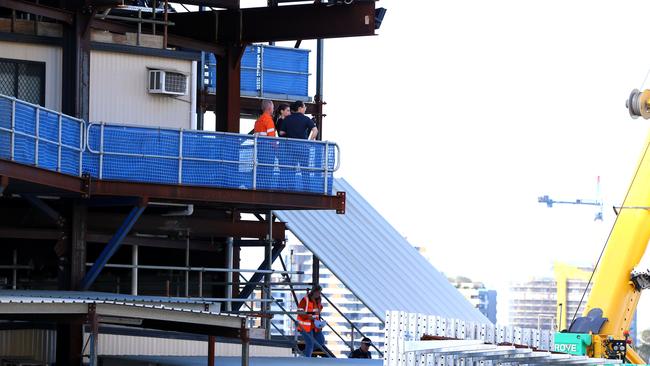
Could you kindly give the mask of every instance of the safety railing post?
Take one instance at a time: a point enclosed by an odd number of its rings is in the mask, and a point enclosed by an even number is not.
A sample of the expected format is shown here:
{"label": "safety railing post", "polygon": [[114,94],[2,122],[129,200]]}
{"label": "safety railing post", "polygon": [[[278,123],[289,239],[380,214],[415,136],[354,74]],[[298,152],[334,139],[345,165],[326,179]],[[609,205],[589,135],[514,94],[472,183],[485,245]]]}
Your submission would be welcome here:
{"label": "safety railing post", "polygon": [[80,125],[79,123],[79,136],[80,140],[79,153],[79,162],[78,167],[79,171],[77,175],[82,176],[83,172],[83,154],[85,146],[84,132],[84,128],[85,124],[81,123]]}
{"label": "safety railing post", "polygon": [[37,108],[35,108],[35,154],[34,163],[38,168],[39,162],[39,128],[40,120],[39,122],[40,116],[40,110],[37,106]]}
{"label": "safety railing post", "polygon": [[257,179],[257,167],[258,161],[257,157],[258,145],[258,139],[257,134],[254,138],[253,151],[253,178],[252,187],[254,191],[257,187],[256,183]]}
{"label": "safety railing post", "polygon": [[182,184],[182,179],[183,159],[183,130],[181,127],[179,134],[179,144],[178,165],[178,184]]}
{"label": "safety railing post", "polygon": [[351,333],[350,340],[350,351],[353,352],[354,350],[354,329],[351,323],[350,325],[350,335]]}
{"label": "safety railing post", "polygon": [[100,125],[100,141],[99,172],[99,179],[103,179],[103,166],[104,146],[104,124],[103,121]]}
{"label": "safety railing post", "polygon": [[12,100],[11,120],[10,131],[11,136],[10,137],[10,160],[15,160],[15,121],[16,101]]}
{"label": "safety railing post", "polygon": [[262,45],[258,47],[260,47],[259,58],[259,69],[260,85],[260,89],[259,96],[262,97],[264,93],[264,46]]}
{"label": "safety railing post", "polygon": [[57,135],[58,133],[57,160],[57,172],[61,172],[62,147],[62,116],[60,113],[58,116],[58,128]]}
{"label": "safety railing post", "polygon": [[327,141],[325,142],[324,155],[325,153],[324,162],[324,170],[323,168],[324,174],[324,193],[326,196],[329,192],[328,191],[328,181],[329,165],[328,161],[329,149],[329,142]]}

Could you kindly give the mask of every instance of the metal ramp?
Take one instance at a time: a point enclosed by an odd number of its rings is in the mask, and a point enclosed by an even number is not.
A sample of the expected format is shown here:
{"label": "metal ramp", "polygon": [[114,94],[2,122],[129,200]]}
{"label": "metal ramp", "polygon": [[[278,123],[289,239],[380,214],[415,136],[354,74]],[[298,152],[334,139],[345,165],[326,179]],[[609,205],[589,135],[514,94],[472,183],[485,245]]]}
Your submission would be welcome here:
{"label": "metal ramp", "polygon": [[446,277],[439,272],[410,244],[344,179],[334,179],[333,191],[346,191],[346,215],[338,215],[328,212],[304,211],[276,211],[275,213],[310,251],[314,253],[331,272],[381,320],[385,321],[386,310],[396,310],[418,313],[435,314],[446,317],[481,323],[490,323],[488,319],[469,303],[458,290],[451,285]]}

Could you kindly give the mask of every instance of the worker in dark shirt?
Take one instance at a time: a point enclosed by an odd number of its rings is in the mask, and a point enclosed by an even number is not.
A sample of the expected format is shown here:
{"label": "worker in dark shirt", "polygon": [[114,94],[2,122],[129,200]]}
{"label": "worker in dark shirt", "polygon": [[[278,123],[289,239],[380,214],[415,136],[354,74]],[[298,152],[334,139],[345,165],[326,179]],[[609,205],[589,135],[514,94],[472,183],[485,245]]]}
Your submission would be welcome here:
{"label": "worker in dark shirt", "polygon": [[315,140],[318,134],[318,129],[312,119],[311,119],[304,115],[306,107],[303,101],[297,101],[291,104],[291,114],[285,118],[281,127],[280,136],[289,138]]}
{"label": "worker in dark shirt", "polygon": [[[316,148],[310,143],[299,142],[288,140],[281,142],[280,152],[281,166],[280,170],[281,180],[289,190],[305,191],[310,186],[311,178],[313,171],[309,170],[310,162],[310,151]],[[293,139],[310,140],[315,140],[318,134],[318,130],[313,120],[304,115],[306,107],[303,101],[297,101],[290,104],[291,114],[285,118],[281,127],[280,136]]]}
{"label": "worker in dark shirt", "polygon": [[349,358],[358,358],[371,359],[371,353],[369,350],[371,344],[371,340],[369,338],[365,337],[364,337],[359,348],[355,350],[350,354]]}

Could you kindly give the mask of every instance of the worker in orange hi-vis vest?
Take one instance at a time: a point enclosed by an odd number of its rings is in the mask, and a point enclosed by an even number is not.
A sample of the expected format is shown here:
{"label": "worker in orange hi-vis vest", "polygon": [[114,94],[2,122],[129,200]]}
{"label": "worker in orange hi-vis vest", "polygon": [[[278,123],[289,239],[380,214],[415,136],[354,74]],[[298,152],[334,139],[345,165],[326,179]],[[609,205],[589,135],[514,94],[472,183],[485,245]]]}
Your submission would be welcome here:
{"label": "worker in orange hi-vis vest", "polygon": [[304,297],[303,297],[298,306],[298,310],[300,313],[298,316],[298,329],[302,335],[305,343],[304,354],[307,357],[311,357],[315,346],[315,341],[321,346],[325,346],[325,340],[322,331],[325,322],[321,320],[320,314],[323,307],[321,303],[321,286],[316,284],[308,294]]}
{"label": "worker in orange hi-vis vest", "polygon": [[277,136],[272,115],[274,110],[274,103],[270,100],[263,100],[261,104],[262,115],[256,121],[254,127],[254,135],[262,138],[257,138],[256,160],[258,164],[256,168],[257,173],[256,178],[256,189],[277,189],[277,183],[273,178],[273,173],[276,165],[277,145],[277,140],[263,137],[275,137]]}

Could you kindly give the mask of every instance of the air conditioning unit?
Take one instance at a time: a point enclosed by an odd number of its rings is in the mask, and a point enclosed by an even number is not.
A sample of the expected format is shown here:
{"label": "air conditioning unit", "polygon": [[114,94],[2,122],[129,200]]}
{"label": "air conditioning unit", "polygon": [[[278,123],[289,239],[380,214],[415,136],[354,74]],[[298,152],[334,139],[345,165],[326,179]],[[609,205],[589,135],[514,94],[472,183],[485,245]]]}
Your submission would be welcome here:
{"label": "air conditioning unit", "polygon": [[172,95],[187,95],[188,91],[188,76],[182,73],[178,72],[162,70],[153,70],[149,70],[149,87],[148,89],[149,93]]}

